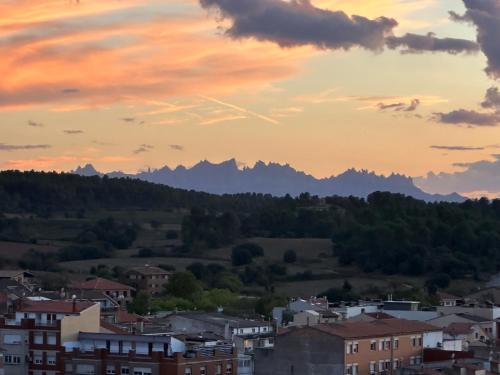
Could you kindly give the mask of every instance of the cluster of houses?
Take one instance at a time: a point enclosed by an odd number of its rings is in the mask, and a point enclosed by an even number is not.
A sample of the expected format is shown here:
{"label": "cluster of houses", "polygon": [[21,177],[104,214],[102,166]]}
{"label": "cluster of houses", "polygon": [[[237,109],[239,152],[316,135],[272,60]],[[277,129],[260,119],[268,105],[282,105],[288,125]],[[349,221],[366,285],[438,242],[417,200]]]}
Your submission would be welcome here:
{"label": "cluster of houses", "polygon": [[155,295],[168,283],[169,273],[157,267],[145,266],[129,270],[126,275],[127,284],[98,277],[74,283],[65,290],[50,292],[40,290],[33,275],[25,271],[0,271],[0,374],[13,375],[117,375],[347,375],[438,374],[477,375],[500,374],[500,359],[498,347],[500,335],[500,288],[492,287],[462,298],[440,292],[440,305],[432,309],[422,310],[418,301],[361,301],[332,304],[325,298],[292,299],[286,306],[274,308],[272,319],[247,319],[230,316],[222,313],[164,311],[153,315],[141,316],[127,312],[126,305],[132,302],[137,288]]}

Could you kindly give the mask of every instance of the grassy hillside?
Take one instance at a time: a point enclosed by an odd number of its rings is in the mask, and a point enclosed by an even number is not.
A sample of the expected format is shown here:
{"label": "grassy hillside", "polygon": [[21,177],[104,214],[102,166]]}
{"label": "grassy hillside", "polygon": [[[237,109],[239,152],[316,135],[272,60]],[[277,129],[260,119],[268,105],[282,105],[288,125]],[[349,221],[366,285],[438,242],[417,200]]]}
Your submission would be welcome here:
{"label": "grassy hillside", "polygon": [[[332,197],[324,200],[309,196],[276,198],[264,195],[246,194],[230,196],[215,196],[203,193],[189,192],[139,181],[41,173],[1,172],[0,180],[0,265],[5,268],[20,266],[75,278],[84,278],[91,273],[116,278],[127,268],[143,264],[159,265],[175,271],[192,270],[209,289],[221,283],[199,272],[211,269],[221,274],[237,276],[243,284],[239,292],[254,294],[276,293],[288,296],[311,296],[330,289],[342,289],[347,279],[356,296],[380,297],[390,292],[398,292],[402,295],[425,291],[431,285],[467,294],[500,268],[500,201],[470,201],[462,204],[442,203],[429,204],[399,195],[376,193],[366,199]],[[234,263],[233,248],[250,243],[263,250],[263,256],[254,256],[239,265]],[[285,253],[294,253],[293,262],[285,261]],[[441,276],[440,280],[429,283],[436,274]]]}

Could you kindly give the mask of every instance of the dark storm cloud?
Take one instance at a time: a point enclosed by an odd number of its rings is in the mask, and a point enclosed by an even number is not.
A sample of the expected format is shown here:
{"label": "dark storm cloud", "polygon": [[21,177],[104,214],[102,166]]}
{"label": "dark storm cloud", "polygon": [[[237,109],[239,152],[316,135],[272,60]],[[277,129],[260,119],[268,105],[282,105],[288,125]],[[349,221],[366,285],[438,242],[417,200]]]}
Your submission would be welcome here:
{"label": "dark storm cloud", "polygon": [[484,147],[479,147],[459,146],[449,146],[437,145],[433,145],[429,147],[432,149],[440,150],[455,151],[477,151],[484,150]]}
{"label": "dark storm cloud", "polygon": [[487,90],[484,101],[480,105],[484,108],[500,109],[500,92],[498,88],[496,87],[492,87]]}
{"label": "dark storm cloud", "polygon": [[488,60],[488,65],[486,69],[487,74],[496,79],[500,78],[500,44],[498,40],[500,33],[500,2],[497,0],[463,0],[465,6],[467,10],[463,16],[450,11],[451,18],[457,21],[463,21],[471,23],[475,25],[477,29],[477,41]]}
{"label": "dark storm cloud", "polygon": [[484,160],[473,162],[454,163],[453,165],[464,170],[451,173],[441,173],[437,174],[430,172],[425,177],[415,177],[414,180],[418,186],[426,190],[434,193],[453,192],[465,193],[475,191],[486,191],[500,193],[500,160],[499,155],[492,155],[495,160]]}
{"label": "dark storm cloud", "polygon": [[43,149],[47,149],[51,148],[51,146],[46,144],[32,144],[18,145],[10,144],[0,143],[0,151],[6,151],[8,152],[20,150],[26,150]]}
{"label": "dark storm cloud", "polygon": [[479,45],[475,42],[463,39],[447,38],[437,38],[434,33],[429,33],[426,35],[421,35],[408,33],[400,37],[391,36],[386,39],[387,46],[391,49],[403,48],[401,53],[413,53],[436,52],[444,52],[452,54],[479,52]]}
{"label": "dark storm cloud", "polygon": [[354,15],[350,17],[344,12],[326,10],[315,7],[310,0],[293,0],[289,1],[277,0],[200,0],[201,6],[207,9],[217,9],[222,17],[232,21],[231,26],[226,30],[226,34],[233,38],[244,38],[251,37],[261,40],[272,41],[283,47],[288,47],[304,45],[312,45],[322,49],[349,49],[357,46],[374,51],[383,50],[385,39],[397,25],[397,21],[391,18],[381,17],[373,20],[360,16]]}
{"label": "dark storm cloud", "polygon": [[446,124],[450,124],[476,126],[496,126],[500,121],[500,113],[487,113],[479,112],[472,110],[459,109],[446,113],[434,113],[434,120]]}

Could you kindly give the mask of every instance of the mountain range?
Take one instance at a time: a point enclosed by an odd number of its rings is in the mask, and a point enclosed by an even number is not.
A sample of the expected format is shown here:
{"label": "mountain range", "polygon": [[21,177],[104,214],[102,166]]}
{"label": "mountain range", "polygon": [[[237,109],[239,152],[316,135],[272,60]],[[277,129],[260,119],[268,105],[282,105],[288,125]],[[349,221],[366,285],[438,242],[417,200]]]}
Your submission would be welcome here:
{"label": "mountain range", "polygon": [[97,171],[91,164],[76,168],[72,173],[87,176],[107,176],[113,178],[134,178],[154,183],[163,184],[173,187],[216,194],[255,193],[270,194],[276,196],[283,196],[287,194],[295,196],[305,192],[322,197],[335,195],[365,197],[376,191],[385,191],[395,193],[399,193],[429,202],[440,201],[461,202],[465,199],[457,193],[445,195],[427,193],[417,187],[411,178],[400,174],[392,174],[388,176],[379,175],[365,170],[350,169],[336,176],[319,179],[295,169],[287,164],[257,162],[253,167],[245,167],[240,169],[235,159],[231,159],[217,164],[206,161],[202,161],[190,168],[179,166],[174,169],[167,167],[130,174],[118,171],[105,174]]}

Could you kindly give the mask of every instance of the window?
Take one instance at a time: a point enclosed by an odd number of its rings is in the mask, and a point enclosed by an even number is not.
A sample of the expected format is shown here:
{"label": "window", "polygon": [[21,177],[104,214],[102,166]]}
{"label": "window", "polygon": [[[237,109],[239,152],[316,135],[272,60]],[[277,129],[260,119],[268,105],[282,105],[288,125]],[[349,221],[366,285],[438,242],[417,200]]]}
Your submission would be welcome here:
{"label": "window", "polygon": [[346,365],[345,374],[348,375],[353,375],[352,365]]}
{"label": "window", "polygon": [[128,375],[130,372],[129,368],[127,367],[121,367],[121,374],[124,375]]}
{"label": "window", "polygon": [[56,334],[50,333],[49,333],[47,337],[47,343],[50,345],[56,345],[57,341],[57,339]]}
{"label": "window", "polygon": [[34,336],[34,344],[43,344],[44,342],[44,338],[43,333],[39,332],[41,333],[35,333]]}
{"label": "window", "polygon": [[43,362],[43,357],[41,355],[37,355],[35,356],[34,357],[33,363],[34,362],[36,364],[42,364]]}
{"label": "window", "polygon": [[348,342],[346,345],[346,352],[347,354],[351,354],[352,352],[352,343]]}
{"label": "window", "polygon": [[47,358],[47,364],[50,365],[56,365],[56,356],[54,355],[48,355]]}
{"label": "window", "polygon": [[192,371],[191,367],[187,367],[186,369],[185,367],[184,374],[185,375],[192,375]]}
{"label": "window", "polygon": [[376,340],[372,340],[370,344],[370,350],[372,351],[376,351],[377,349],[377,345]]}
{"label": "window", "polygon": [[380,361],[379,362],[379,372],[383,372],[384,370],[384,361],[382,360]]}
{"label": "window", "polygon": [[21,342],[21,335],[18,335],[8,334],[4,336],[4,344],[9,344],[11,345],[16,344],[20,344]]}
{"label": "window", "polygon": [[359,349],[359,345],[358,342],[354,342],[353,344],[352,351],[354,353],[358,353]]}
{"label": "window", "polygon": [[221,364],[217,364],[216,366],[216,370],[215,374],[218,375],[222,375],[222,366]]}
{"label": "window", "polygon": [[420,337],[418,339],[418,346],[422,346],[423,344],[423,339],[424,338]]}
{"label": "window", "polygon": [[111,365],[108,365],[106,368],[106,374],[109,375],[115,375],[116,373],[115,367]]}
{"label": "window", "polygon": [[393,369],[399,369],[401,365],[399,359],[394,359],[393,364]]}
{"label": "window", "polygon": [[94,375],[95,373],[95,369],[94,365],[78,364],[76,367],[76,372],[77,374],[88,375]]}
{"label": "window", "polygon": [[417,356],[416,358],[415,356],[415,365],[418,365],[422,363],[422,361],[421,357]]}
{"label": "window", "polygon": [[415,357],[411,356],[413,357],[410,357],[410,365],[415,365]]}
{"label": "window", "polygon": [[232,364],[228,363],[227,365],[226,363],[226,375],[231,375],[232,373]]}
{"label": "window", "polygon": [[4,360],[5,364],[13,364],[11,365],[21,364],[21,357],[16,355],[5,355]]}
{"label": "window", "polygon": [[399,347],[399,340],[400,339],[396,338],[394,340],[394,348],[396,351]]}
{"label": "window", "polygon": [[384,349],[386,350],[390,350],[391,348],[391,341],[392,340],[389,339],[385,340],[385,342]]}
{"label": "window", "polygon": [[391,362],[390,360],[386,360],[384,364],[384,370],[390,370],[391,368]]}
{"label": "window", "polygon": [[352,375],[358,375],[359,373],[359,365],[357,364],[353,364],[352,367]]}
{"label": "window", "polygon": [[411,338],[411,343],[412,347],[416,347],[417,345],[417,338],[413,336]]}
{"label": "window", "polygon": [[207,367],[204,366],[200,367],[200,375],[205,375],[207,374],[206,369],[206,368]]}
{"label": "window", "polygon": [[147,368],[134,368],[134,375],[151,375],[152,372],[151,369]]}
{"label": "window", "polygon": [[371,361],[369,367],[370,375],[373,375],[377,373],[376,362]]}

